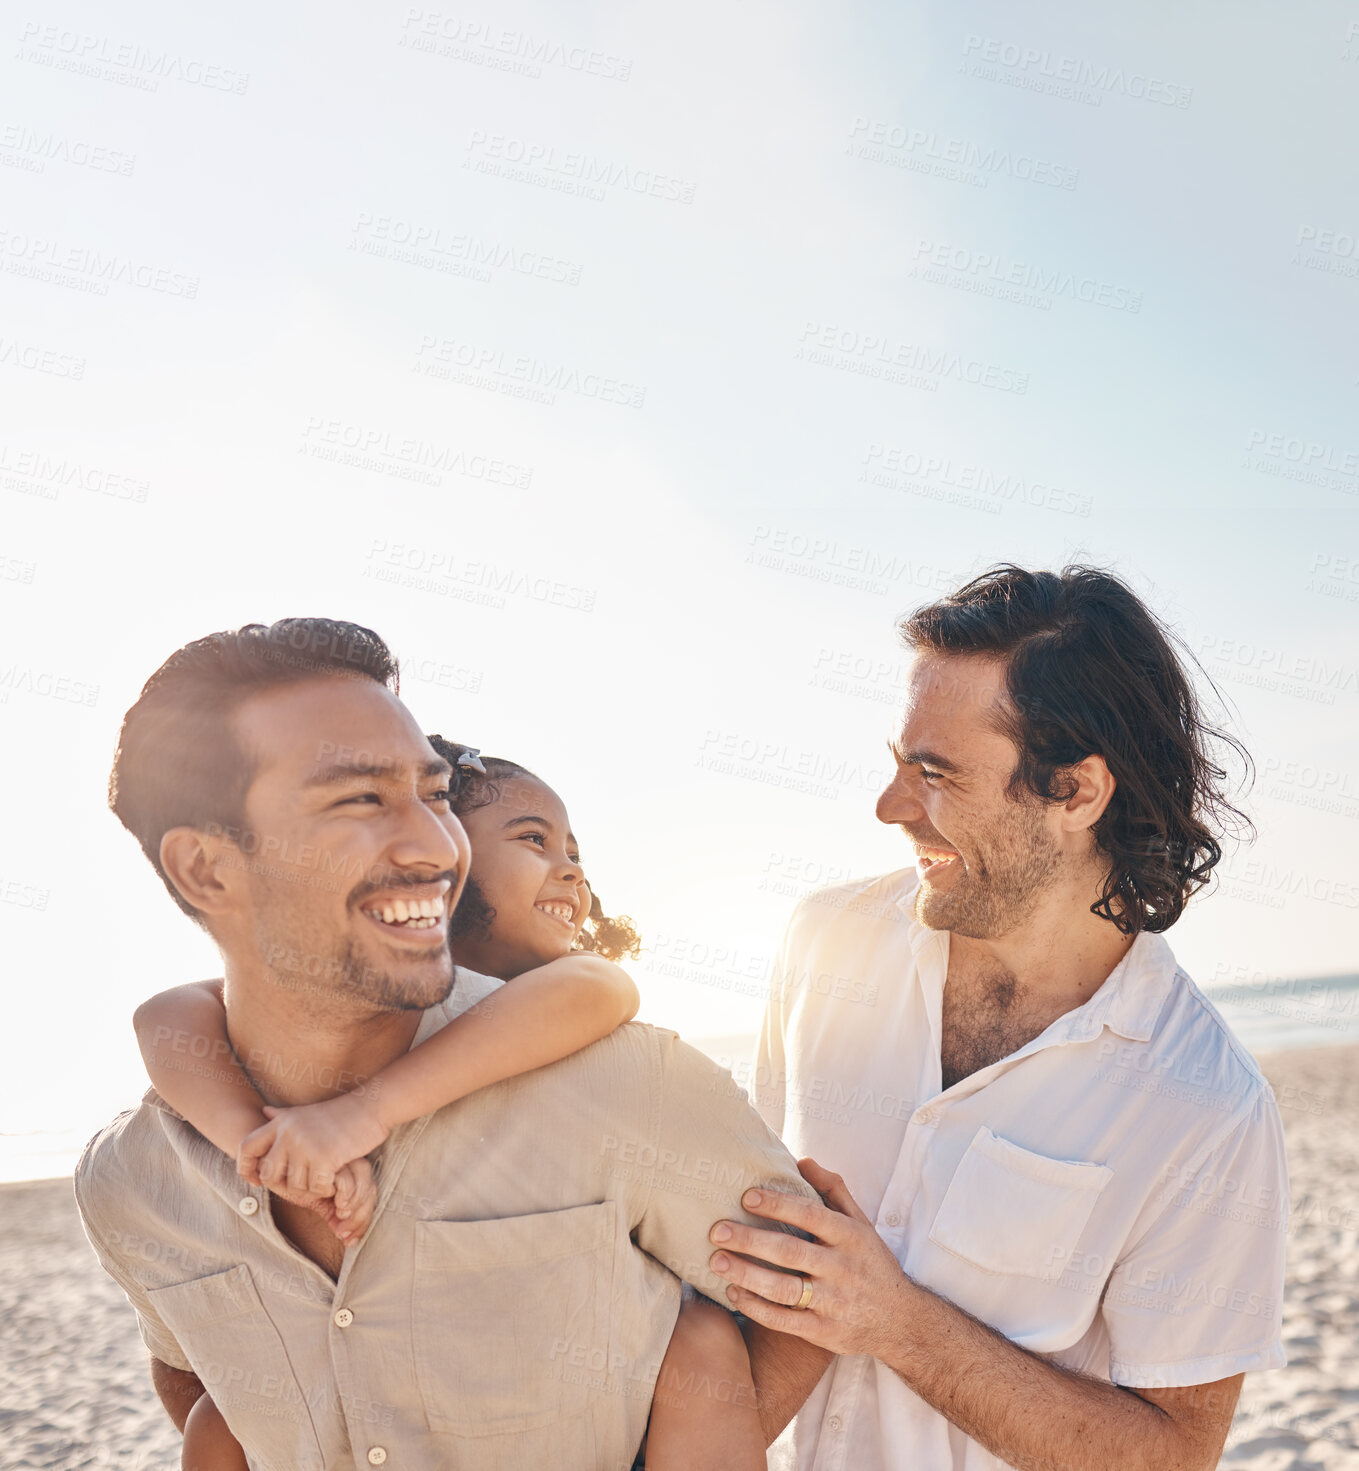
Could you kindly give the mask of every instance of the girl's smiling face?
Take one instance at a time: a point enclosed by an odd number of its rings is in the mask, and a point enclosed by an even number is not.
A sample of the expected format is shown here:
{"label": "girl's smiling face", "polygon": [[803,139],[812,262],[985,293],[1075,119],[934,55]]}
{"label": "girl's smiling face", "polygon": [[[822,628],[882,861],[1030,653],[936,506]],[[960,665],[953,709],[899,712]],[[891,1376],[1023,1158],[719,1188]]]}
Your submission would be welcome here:
{"label": "girl's smiling face", "polygon": [[[471,845],[471,864],[465,893],[459,907],[467,915],[468,931],[459,934],[458,914],[453,919],[452,950],[457,964],[505,980],[569,953],[589,914],[591,896],[580,865],[580,854],[561,798],[537,778],[524,776],[498,782],[500,799],[466,812],[461,819]],[[493,912],[488,925],[476,922],[488,907]]]}

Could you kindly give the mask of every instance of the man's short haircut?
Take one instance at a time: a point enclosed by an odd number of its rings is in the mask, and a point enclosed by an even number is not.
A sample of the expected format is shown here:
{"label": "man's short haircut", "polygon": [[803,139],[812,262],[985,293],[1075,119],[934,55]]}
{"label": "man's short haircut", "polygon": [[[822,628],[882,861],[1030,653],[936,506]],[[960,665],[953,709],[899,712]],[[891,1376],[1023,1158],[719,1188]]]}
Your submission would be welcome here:
{"label": "man's short haircut", "polygon": [[1094,753],[1103,757],[1118,786],[1093,833],[1110,867],[1100,898],[1090,909],[1125,934],[1166,931],[1179,917],[1189,897],[1206,883],[1222,855],[1223,830],[1250,831],[1249,821],[1224,795],[1225,771],[1216,760],[1216,748],[1226,747],[1251,771],[1250,757],[1239,741],[1207,723],[1177,646],[1184,646],[1120,579],[1094,566],[1070,565],[1061,572],[1031,571],[1009,564],[994,567],[945,598],[912,613],[898,625],[902,640],[912,652],[1004,658],[1009,704],[1000,713],[1000,726],[1021,753],[1009,785],[1012,796],[1026,791],[1046,802],[1065,802],[1076,788],[1065,769]]}
{"label": "man's short haircut", "polygon": [[160,844],[166,832],[174,828],[239,828],[243,822],[245,798],[255,773],[255,758],[236,738],[232,717],[239,706],[257,692],[320,677],[368,678],[398,692],[398,662],[381,637],[365,626],[324,618],[291,618],[210,634],[179,649],[151,676],[123,720],[109,783],[109,806],[122,823],[136,838],[174,900],[197,923],[203,918],[172,884],[160,863]]}

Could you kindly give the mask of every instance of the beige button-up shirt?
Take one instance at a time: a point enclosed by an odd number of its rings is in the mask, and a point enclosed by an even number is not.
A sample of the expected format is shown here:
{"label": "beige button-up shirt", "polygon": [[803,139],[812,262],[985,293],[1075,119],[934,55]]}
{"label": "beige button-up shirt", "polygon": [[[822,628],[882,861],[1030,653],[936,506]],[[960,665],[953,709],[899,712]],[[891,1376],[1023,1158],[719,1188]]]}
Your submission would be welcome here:
{"label": "beige button-up shirt", "polygon": [[[86,1148],[74,1176],[77,1200],[94,1250],[137,1310],[142,1337],[156,1358],[199,1376],[244,1448],[253,1471],[317,1471],[385,1464],[392,1471],[598,1471],[629,1466],[645,1428],[656,1377],[678,1313],[681,1278],[725,1304],[725,1284],[708,1270],[710,1226],[724,1216],[766,1226],[740,1209],[741,1193],[754,1184],[811,1195],[791,1157],[726,1073],[669,1032],[633,1023],[562,1062],[491,1087],[393,1131],[377,1157],[378,1207],[364,1240],[346,1251],[337,1281],[293,1246],[274,1225],[268,1192],[244,1185],[230,1160],[155,1096],[109,1124]],[[424,1014],[417,1043],[501,984],[460,968],[450,999]]]}
{"label": "beige button-up shirt", "polygon": [[[943,1090],[940,1059],[942,1006],[950,937],[914,921],[917,875],[910,869],[813,893],[795,911],[776,969],[750,1090],[758,1108],[794,1151],[839,1172],[907,1273],[1017,1343],[1063,1367],[1129,1387],[1186,1386],[1282,1365],[1281,1318],[1288,1184],[1278,1107],[1255,1062],[1176,961],[1164,937],[1142,933],[1096,993],[1017,1051]],[[835,1360],[769,1458],[780,1471],[1001,1471],[1002,1461],[958,1430],[882,1364],[860,1355]]]}

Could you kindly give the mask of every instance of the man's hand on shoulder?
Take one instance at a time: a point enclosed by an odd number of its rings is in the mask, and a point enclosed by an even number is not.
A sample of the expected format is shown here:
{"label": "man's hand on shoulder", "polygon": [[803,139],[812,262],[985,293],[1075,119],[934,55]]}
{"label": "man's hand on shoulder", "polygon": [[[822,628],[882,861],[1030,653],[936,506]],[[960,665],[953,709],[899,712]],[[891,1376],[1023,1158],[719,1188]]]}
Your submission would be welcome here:
{"label": "man's hand on shoulder", "polygon": [[[770,1329],[797,1336],[833,1353],[884,1357],[909,1284],[898,1262],[839,1177],[807,1158],[798,1162],[801,1173],[821,1197],[821,1202],[770,1191],[747,1191],[741,1202],[751,1213],[806,1232],[811,1240],[726,1220],[715,1223],[709,1239],[720,1248],[711,1259],[712,1270],[732,1284],[726,1293],[734,1309]],[[746,1259],[753,1257],[772,1264],[768,1268]]]}

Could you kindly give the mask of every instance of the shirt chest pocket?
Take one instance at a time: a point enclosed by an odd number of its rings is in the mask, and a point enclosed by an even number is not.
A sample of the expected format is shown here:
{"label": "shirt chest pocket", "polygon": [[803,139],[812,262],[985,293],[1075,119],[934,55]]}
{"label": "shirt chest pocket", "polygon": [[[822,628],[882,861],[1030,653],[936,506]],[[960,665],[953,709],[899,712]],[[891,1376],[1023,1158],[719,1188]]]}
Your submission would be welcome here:
{"label": "shirt chest pocket", "polygon": [[1062,1276],[1102,1192],[1115,1173],[1107,1165],[1051,1159],[1017,1146],[982,1126],[961,1159],[938,1210],[928,1237],[932,1243],[988,1272],[1055,1282]]}
{"label": "shirt chest pocket", "polygon": [[610,1359],[610,1332],[618,1210],[612,1201],[556,1211],[475,1222],[425,1221],[417,1223],[412,1308],[416,1376],[430,1430],[469,1437],[541,1432],[543,1464],[576,1465],[567,1447],[588,1441],[592,1382],[615,1371]]}
{"label": "shirt chest pocket", "polygon": [[175,1338],[233,1433],[249,1453],[252,1466],[263,1471],[320,1471],[323,1461],[310,1409],[288,1357],[281,1335],[268,1315],[247,1267],[243,1264],[211,1276],[147,1291],[150,1303]]}

